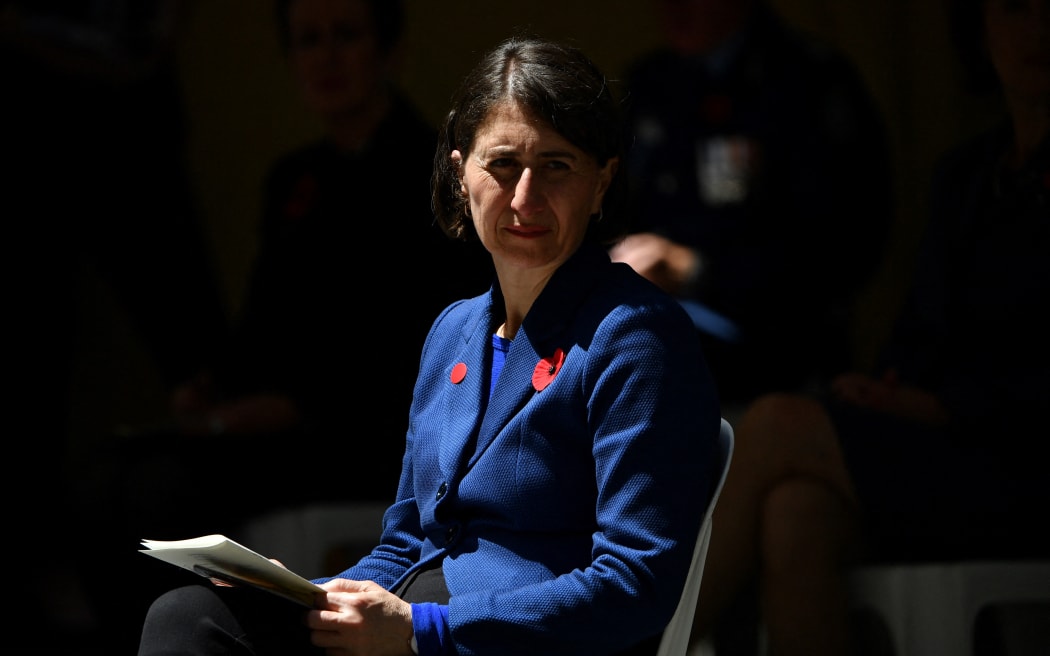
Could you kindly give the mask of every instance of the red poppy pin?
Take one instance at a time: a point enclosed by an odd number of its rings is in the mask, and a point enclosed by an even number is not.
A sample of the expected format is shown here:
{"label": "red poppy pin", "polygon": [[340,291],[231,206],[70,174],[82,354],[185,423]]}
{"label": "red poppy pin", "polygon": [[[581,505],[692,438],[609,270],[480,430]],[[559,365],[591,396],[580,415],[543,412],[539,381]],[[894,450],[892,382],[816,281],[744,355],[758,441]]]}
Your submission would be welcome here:
{"label": "red poppy pin", "polygon": [[450,379],[453,384],[458,384],[464,380],[467,372],[467,366],[462,362],[455,364],[450,375]]}
{"label": "red poppy pin", "polygon": [[533,387],[538,391],[543,391],[553,380],[563,365],[565,358],[564,350],[557,348],[552,356],[543,358],[539,361],[534,370],[532,378]]}

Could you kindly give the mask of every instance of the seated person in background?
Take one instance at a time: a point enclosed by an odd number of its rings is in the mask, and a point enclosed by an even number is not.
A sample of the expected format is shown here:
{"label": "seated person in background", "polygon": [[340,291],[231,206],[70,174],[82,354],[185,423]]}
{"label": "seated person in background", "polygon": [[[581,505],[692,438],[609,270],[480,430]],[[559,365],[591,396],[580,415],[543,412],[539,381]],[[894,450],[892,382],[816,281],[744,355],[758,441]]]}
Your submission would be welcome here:
{"label": "seated person in background", "polygon": [[[418,349],[434,316],[451,301],[485,292],[492,279],[491,265],[481,246],[452,243],[434,223],[429,203],[429,180],[436,133],[391,81],[403,25],[402,3],[373,0],[278,0],[277,15],[281,37],[307,106],[324,120],[325,136],[280,158],[266,178],[259,250],[237,326],[223,357],[193,384],[180,390],[173,403],[183,432],[245,434],[304,428],[348,455],[367,445],[379,469],[360,479],[353,495],[391,496],[388,474],[396,477],[405,425],[397,412],[383,412],[371,401],[381,388],[385,408],[407,406],[418,364]],[[378,260],[386,262],[377,274],[362,278],[361,268]],[[368,432],[347,440],[347,429],[362,421]],[[367,328],[375,316],[384,318],[385,327]],[[409,301],[401,299],[410,280]],[[346,496],[347,488],[332,493]]]}
{"label": "seated person in background", "polygon": [[[437,133],[394,86],[391,77],[403,26],[402,3],[389,0],[278,0],[276,13],[291,69],[308,107],[322,119],[325,135],[277,160],[266,179],[258,253],[232,339],[206,372],[174,394],[174,427],[169,433],[137,435],[101,451],[76,502],[93,535],[106,535],[85,565],[96,597],[96,611],[127,629],[106,631],[136,639],[146,608],[159,588],[131,603],[126,589],[113,590],[111,572],[157,571],[137,550],[140,538],[173,539],[221,531],[238,540],[238,525],[264,512],[313,501],[393,501],[407,423],[400,409],[410,404],[420,348],[432,319],[450,302],[485,292],[492,281],[491,262],[480,245],[452,243],[434,223],[429,185]],[[353,477],[321,476],[311,467],[318,459],[354,465]]]}
{"label": "seated person in background", "polygon": [[[46,493],[26,494],[25,475],[6,475],[0,495],[10,500],[4,521],[8,533],[35,536],[32,550],[11,541],[3,552],[5,562],[18,562],[8,587],[21,602],[10,624],[66,645],[62,632],[80,634],[81,614],[67,610],[77,590],[70,582],[69,524],[58,519],[70,511],[65,498],[54,490],[82,466],[80,454],[94,446],[90,426],[109,411],[128,374],[119,364],[138,364],[157,377],[145,381],[167,391],[189,379],[214,353],[228,331],[225,305],[187,161],[187,137],[193,128],[185,111],[178,59],[188,7],[185,0],[137,0],[94,0],[90,2],[6,0],[0,4],[0,144],[5,232],[4,336],[7,342],[5,416],[18,435],[17,458],[48,488]],[[132,361],[109,357],[111,344]]]}
{"label": "seated person in background", "polygon": [[612,250],[613,259],[626,262],[681,300],[694,317],[722,398],[727,405],[739,406],[763,391],[802,389],[852,365],[851,313],[857,297],[881,262],[892,213],[888,148],[882,119],[857,70],[842,54],[786,25],[765,0],[658,0],[658,11],[668,45],[639,59],[628,73],[630,126],[634,142],[627,155],[639,217],[634,234]]}
{"label": "seated person in background", "polygon": [[1045,310],[1050,294],[1050,43],[1046,0],[952,0],[958,36],[970,62],[985,52],[1008,111],[1002,124],[946,153],[933,180],[931,210],[909,296],[874,375],[851,373],[836,378],[826,399],[778,394],[758,398],[737,423],[734,463],[714,514],[714,526],[693,638],[707,636],[732,598],[751,577],[756,577],[769,650],[779,656],[851,653],[845,577],[853,563],[929,559],[1046,557],[1050,550],[1044,524],[1050,496],[1046,470],[1050,448],[1045,437],[1045,404],[1050,395],[1050,318]]}
{"label": "seated person in background", "polygon": [[[510,38],[492,50],[466,78],[454,101],[435,155],[433,201],[439,222],[450,237],[481,241],[493,260],[497,281],[489,293],[451,305],[438,316],[425,342],[408,419],[409,429],[396,502],[386,511],[382,539],[371,553],[335,577],[322,579],[316,609],[308,610],[262,590],[197,583],[170,591],[153,604],[143,627],[140,654],[335,654],[433,656],[441,654],[564,655],[652,654],[679,601],[696,538],[717,477],[718,402],[694,328],[680,304],[625,265],[612,263],[605,248],[627,228],[619,105],[602,73],[578,50],[540,39]],[[316,476],[341,481],[361,469],[317,453]]]}

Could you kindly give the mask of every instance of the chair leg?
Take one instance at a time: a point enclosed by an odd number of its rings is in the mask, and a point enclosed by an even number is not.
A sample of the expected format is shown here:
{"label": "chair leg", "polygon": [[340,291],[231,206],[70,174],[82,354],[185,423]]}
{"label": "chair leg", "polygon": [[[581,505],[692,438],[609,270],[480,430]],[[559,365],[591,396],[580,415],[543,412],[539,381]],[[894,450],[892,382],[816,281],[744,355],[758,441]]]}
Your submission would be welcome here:
{"label": "chair leg", "polygon": [[1045,656],[1050,653],[1050,600],[1042,601],[1022,601],[993,604],[985,607],[978,613],[974,629],[974,656]]}

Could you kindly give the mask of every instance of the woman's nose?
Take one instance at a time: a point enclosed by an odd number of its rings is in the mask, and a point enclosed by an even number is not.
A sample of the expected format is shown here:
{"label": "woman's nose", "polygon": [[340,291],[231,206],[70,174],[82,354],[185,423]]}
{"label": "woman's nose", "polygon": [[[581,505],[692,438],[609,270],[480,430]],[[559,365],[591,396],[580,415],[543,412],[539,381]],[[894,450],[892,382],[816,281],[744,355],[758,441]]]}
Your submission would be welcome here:
{"label": "woman's nose", "polygon": [[545,204],[542,188],[542,182],[533,173],[532,168],[525,168],[517,181],[511,205],[512,209],[519,214],[525,216],[533,215],[543,211]]}

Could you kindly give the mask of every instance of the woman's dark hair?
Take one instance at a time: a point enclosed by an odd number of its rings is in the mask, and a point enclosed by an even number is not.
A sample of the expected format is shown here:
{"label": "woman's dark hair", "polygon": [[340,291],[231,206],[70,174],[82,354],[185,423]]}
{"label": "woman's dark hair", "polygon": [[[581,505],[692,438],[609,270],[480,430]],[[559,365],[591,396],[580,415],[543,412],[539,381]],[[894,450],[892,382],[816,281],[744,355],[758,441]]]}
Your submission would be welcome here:
{"label": "woman's dark hair", "polygon": [[588,240],[604,244],[614,243],[625,235],[628,227],[626,167],[624,163],[624,132],[620,107],[603,74],[593,62],[577,48],[535,37],[515,36],[504,41],[488,53],[465,78],[456,95],[441,131],[435,155],[432,182],[432,208],[439,226],[452,238],[470,241],[478,239],[467,208],[468,199],[462,194],[459,176],[450,156],[452,150],[459,150],[465,159],[472,149],[478,128],[493,108],[504,103],[514,103],[530,115],[546,123],[560,135],[604,166],[613,158],[620,158],[620,163],[604,196],[602,212],[592,218],[587,235]]}
{"label": "woman's dark hair", "polygon": [[981,96],[997,93],[1000,89],[1000,82],[987,49],[985,29],[985,7],[988,0],[947,0],[947,14],[950,37],[958,57],[963,77],[962,84],[965,91]]}
{"label": "woman's dark hair", "polygon": [[[376,36],[380,50],[388,54],[397,44],[403,35],[405,19],[403,0],[363,0],[368,7],[375,27]],[[287,50],[291,44],[290,11],[291,5],[297,0],[277,0],[275,7],[279,38],[283,48]]]}

